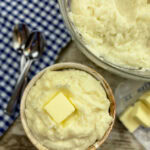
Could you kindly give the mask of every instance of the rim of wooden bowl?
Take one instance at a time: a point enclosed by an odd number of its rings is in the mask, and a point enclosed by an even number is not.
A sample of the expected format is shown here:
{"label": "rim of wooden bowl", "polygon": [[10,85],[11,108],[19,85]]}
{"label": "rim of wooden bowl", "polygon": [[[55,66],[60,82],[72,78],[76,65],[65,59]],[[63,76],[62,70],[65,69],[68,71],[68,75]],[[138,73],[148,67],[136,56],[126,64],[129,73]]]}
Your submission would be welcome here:
{"label": "rim of wooden bowl", "polygon": [[96,141],[93,145],[88,148],[88,150],[95,150],[101,146],[105,141],[109,135],[113,127],[115,121],[116,107],[115,100],[111,89],[109,85],[105,79],[98,73],[94,70],[87,66],[76,63],[60,63],[53,65],[46,68],[41,71],[34,77],[33,78],[29,83],[26,88],[23,94],[21,101],[20,111],[21,117],[21,121],[24,129],[27,136],[35,147],[40,150],[51,150],[45,147],[38,141],[36,139],[32,134],[29,128],[28,127],[26,119],[25,112],[26,98],[30,89],[31,89],[36,82],[38,80],[39,80],[46,70],[50,70],[54,71],[68,69],[75,69],[87,72],[100,82],[104,89],[110,102],[110,114],[113,118],[113,120],[108,129],[101,140]]}

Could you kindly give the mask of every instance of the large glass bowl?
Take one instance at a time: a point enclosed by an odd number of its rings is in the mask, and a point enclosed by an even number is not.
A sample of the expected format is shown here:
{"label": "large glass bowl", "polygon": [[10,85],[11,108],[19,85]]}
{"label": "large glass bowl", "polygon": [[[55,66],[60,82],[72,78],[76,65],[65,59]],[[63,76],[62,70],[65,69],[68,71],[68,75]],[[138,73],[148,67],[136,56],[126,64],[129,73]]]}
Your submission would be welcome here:
{"label": "large glass bowl", "polygon": [[84,54],[92,61],[99,66],[111,72],[123,77],[137,80],[141,80],[150,81],[150,70],[144,70],[143,68],[139,68],[123,67],[116,64],[114,64],[106,60],[102,57],[101,58],[94,55],[85,45],[81,35],[77,32],[77,30],[74,25],[72,21],[71,21],[69,17],[69,13],[71,10],[70,6],[71,2],[71,0],[58,0],[59,2],[61,12],[64,20],[67,27],[68,28],[73,40],[74,40],[78,47],[81,51]]}

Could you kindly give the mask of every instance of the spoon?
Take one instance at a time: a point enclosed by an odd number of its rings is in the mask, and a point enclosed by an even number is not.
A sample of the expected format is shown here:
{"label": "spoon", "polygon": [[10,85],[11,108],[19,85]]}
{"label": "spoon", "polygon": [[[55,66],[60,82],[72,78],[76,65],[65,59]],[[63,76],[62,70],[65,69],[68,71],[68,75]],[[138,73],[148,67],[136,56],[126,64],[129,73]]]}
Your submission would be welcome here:
{"label": "spoon", "polygon": [[[22,72],[26,62],[26,59],[24,55],[23,54],[23,50],[24,52],[26,42],[29,36],[30,32],[26,24],[21,23],[16,25],[15,26],[13,30],[13,46],[15,50],[21,54],[20,70],[20,72]],[[19,99],[20,98],[24,90],[27,83],[27,78],[25,78],[24,82],[21,89],[20,90],[19,94],[20,93]]]}
{"label": "spoon", "polygon": [[31,65],[33,61],[37,60],[42,54],[44,50],[45,45],[45,41],[43,37],[41,32],[34,32],[32,33],[31,33],[25,45],[25,50],[23,52],[26,59],[27,60],[23,70],[21,73],[21,74],[18,79],[16,86],[9,102],[7,106],[6,111],[9,115],[10,114],[13,112],[18,100],[19,94],[19,92],[22,87],[23,82],[27,75]]}

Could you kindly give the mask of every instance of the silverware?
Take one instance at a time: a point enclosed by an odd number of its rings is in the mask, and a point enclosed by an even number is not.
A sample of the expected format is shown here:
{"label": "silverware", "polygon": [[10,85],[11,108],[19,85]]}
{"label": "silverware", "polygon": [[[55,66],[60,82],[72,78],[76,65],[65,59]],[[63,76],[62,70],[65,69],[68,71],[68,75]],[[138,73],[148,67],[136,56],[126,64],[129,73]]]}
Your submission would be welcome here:
{"label": "silverware", "polygon": [[[20,70],[20,72],[22,72],[26,62],[26,59],[24,55],[23,56],[23,51],[24,51],[27,40],[29,36],[30,32],[26,24],[21,23],[16,25],[15,26],[13,32],[13,46],[16,51],[18,51],[21,55]],[[25,78],[24,82],[22,86],[22,87],[19,92],[20,94],[19,98],[20,98],[24,90],[27,83],[27,78]]]}
{"label": "silverware", "polygon": [[[24,68],[26,61],[26,59],[24,55],[23,56],[23,51],[25,47],[25,45],[29,36],[30,32],[27,26],[27,25],[21,23],[16,25],[15,24],[13,31],[13,48],[18,52],[21,54],[20,70],[20,72],[22,72]],[[20,88],[20,91],[18,91],[20,95],[18,97],[19,100],[25,87],[27,83],[27,79],[26,77],[22,86],[22,88]],[[9,105],[10,105],[9,103],[8,106],[7,107],[11,107]],[[7,108],[6,108],[6,112],[7,112]]]}
{"label": "silverware", "polygon": [[26,59],[27,60],[23,70],[21,73],[21,74],[18,79],[16,86],[10,100],[6,109],[6,111],[9,115],[10,114],[13,112],[18,100],[19,94],[20,94],[19,92],[22,87],[23,82],[27,75],[31,65],[33,61],[37,60],[42,54],[44,50],[45,45],[45,41],[43,37],[41,32],[32,32],[29,37],[25,45],[25,51],[24,49],[23,53]]}

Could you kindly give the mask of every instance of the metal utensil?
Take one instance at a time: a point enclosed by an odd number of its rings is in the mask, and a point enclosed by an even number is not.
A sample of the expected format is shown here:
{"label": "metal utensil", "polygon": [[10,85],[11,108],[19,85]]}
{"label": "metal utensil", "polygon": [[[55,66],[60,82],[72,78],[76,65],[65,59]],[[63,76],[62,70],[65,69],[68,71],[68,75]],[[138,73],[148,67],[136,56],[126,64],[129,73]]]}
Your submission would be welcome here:
{"label": "metal utensil", "polygon": [[[23,52],[25,48],[26,42],[29,37],[30,32],[26,24],[21,23],[16,25],[15,24],[13,31],[13,46],[15,50],[21,54],[20,70],[20,72],[22,72],[26,62],[26,59],[24,55],[23,56]],[[19,98],[21,97],[22,93],[24,90],[27,83],[27,78],[25,78],[24,82],[22,86],[22,87],[19,92],[20,94]]]}
{"label": "metal utensil", "polygon": [[[23,23],[22,23],[15,25],[15,26],[13,30],[13,45],[14,49],[20,53],[21,53],[21,57],[20,68],[20,72],[22,72],[26,62],[26,59],[24,55],[23,56],[23,51],[24,51],[27,40],[29,37],[30,32],[27,25]],[[19,93],[20,93],[20,98],[22,94],[22,93],[24,90],[27,83],[27,78],[25,78],[24,82],[21,89]]]}
{"label": "metal utensil", "polygon": [[6,111],[9,115],[10,114],[13,112],[18,100],[20,88],[21,88],[25,78],[26,78],[27,75],[31,65],[33,61],[39,58],[42,54],[44,50],[45,45],[45,41],[43,37],[41,32],[35,32],[31,33],[27,41],[25,46],[25,50],[23,52],[25,57],[27,61],[22,72],[21,73],[20,77],[19,77],[15,88],[11,98],[6,109]]}

